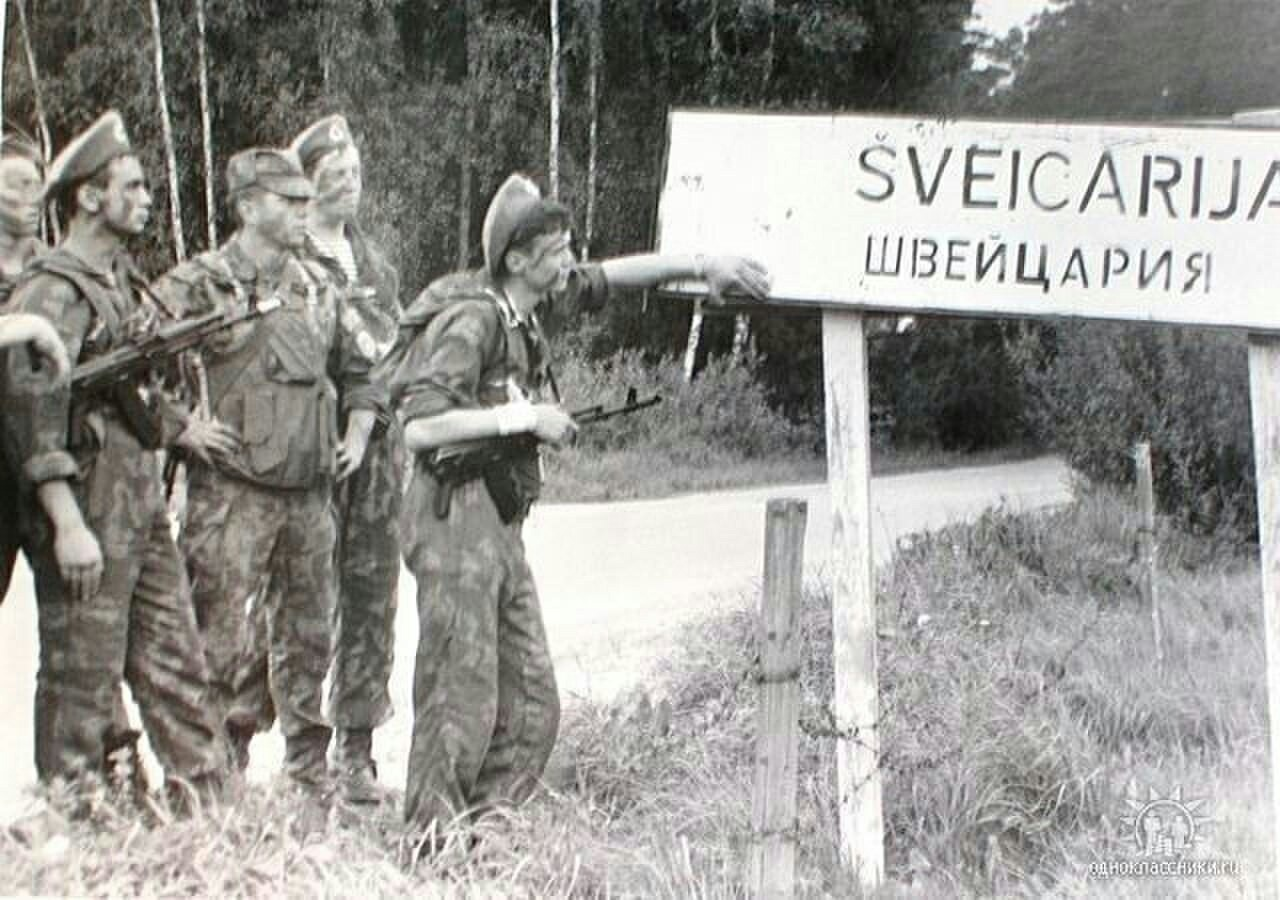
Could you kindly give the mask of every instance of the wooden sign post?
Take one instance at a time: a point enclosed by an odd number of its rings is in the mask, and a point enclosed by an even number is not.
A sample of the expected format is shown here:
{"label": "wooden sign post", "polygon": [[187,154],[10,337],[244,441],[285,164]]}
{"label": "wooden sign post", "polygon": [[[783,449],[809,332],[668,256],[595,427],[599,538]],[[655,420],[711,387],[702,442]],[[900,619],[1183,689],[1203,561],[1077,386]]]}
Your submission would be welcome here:
{"label": "wooden sign post", "polygon": [[828,480],[832,503],[832,627],[834,660],[834,716],[837,732],[837,772],[839,796],[840,845],[845,860],[866,892],[872,891],[882,882],[884,871],[882,806],[879,766],[880,745],[874,577],[871,530],[869,392],[867,345],[862,312],[830,311],[823,314],[823,344]]}
{"label": "wooden sign post", "polygon": [[1274,297],[1280,273],[1274,238],[1280,221],[1280,114],[1238,116],[1234,122],[1170,125],[948,120],[897,116],[768,114],[675,109],[669,116],[669,141],[657,230],[662,253],[749,253],[769,265],[773,304],[822,308],[828,475],[833,507],[832,602],[841,848],[864,890],[873,891],[884,878],[875,610],[870,508],[867,348],[862,317],[867,311],[1037,318],[1082,318],[1246,329],[1251,335],[1250,360],[1262,552],[1275,821],[1280,823],[1280,561],[1280,306]]}
{"label": "wooden sign post", "polygon": [[[1272,794],[1272,832],[1280,828],[1280,336],[1250,335],[1249,348],[1250,388],[1259,533],[1265,651],[1266,658]],[[1236,120],[1243,124],[1280,127],[1280,110],[1237,115]],[[1274,858],[1274,877],[1280,883],[1280,840],[1273,840]]]}

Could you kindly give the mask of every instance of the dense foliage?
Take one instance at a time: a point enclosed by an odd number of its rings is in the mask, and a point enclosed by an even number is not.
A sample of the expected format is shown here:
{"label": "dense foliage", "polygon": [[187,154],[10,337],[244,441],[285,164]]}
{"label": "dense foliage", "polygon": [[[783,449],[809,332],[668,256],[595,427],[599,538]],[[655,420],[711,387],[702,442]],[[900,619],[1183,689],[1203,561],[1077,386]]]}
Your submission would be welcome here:
{"label": "dense foliage", "polygon": [[[1132,478],[1131,448],[1137,440],[1149,440],[1153,446],[1157,495],[1163,509],[1190,527],[1249,537],[1255,527],[1247,362],[1244,337],[1204,331],[1072,324],[1026,330],[1016,355],[1031,393],[1025,409],[1040,436],[1092,478],[1120,484]],[[1280,5],[1268,0],[1223,0],[1211,4],[1187,0],[1138,4],[1122,0],[1077,0],[1052,7],[1023,41],[1011,41],[1009,64],[1018,74],[1012,85],[995,98],[999,111],[1010,116],[1155,121],[1228,118],[1238,110],[1280,106],[1280,57],[1273,52],[1280,38]]]}
{"label": "dense foliage", "polygon": [[[226,157],[246,145],[285,143],[316,115],[345,112],[365,153],[367,226],[389,251],[410,293],[446,270],[478,261],[479,232],[486,201],[502,178],[514,168],[549,176],[550,4],[501,0],[204,0],[213,152],[219,199]],[[972,0],[914,0],[889,4],[870,0],[559,0],[561,39],[559,193],[574,208],[579,242],[594,258],[650,246],[668,110],[672,105],[948,113],[974,105],[996,76],[971,70],[976,37],[966,31]],[[109,105],[121,109],[140,149],[155,191],[155,224],[139,252],[150,272],[171,264],[174,253],[148,4],[130,0],[22,0],[23,17],[10,16],[4,66],[6,122],[36,133],[38,84],[54,149]],[[207,247],[195,2],[157,0],[187,250]],[[772,401],[793,419],[818,426],[821,407],[820,331],[816,315],[753,317],[753,334]],[[689,304],[654,301],[615,304],[592,346],[597,357],[639,347],[652,359],[682,353],[689,325]],[[728,317],[709,320],[697,364],[729,349],[734,323]],[[22,40],[29,35],[38,78],[34,84]],[[215,211],[222,236],[230,226],[220,198]],[[598,135],[593,178],[590,137],[593,121]]]}

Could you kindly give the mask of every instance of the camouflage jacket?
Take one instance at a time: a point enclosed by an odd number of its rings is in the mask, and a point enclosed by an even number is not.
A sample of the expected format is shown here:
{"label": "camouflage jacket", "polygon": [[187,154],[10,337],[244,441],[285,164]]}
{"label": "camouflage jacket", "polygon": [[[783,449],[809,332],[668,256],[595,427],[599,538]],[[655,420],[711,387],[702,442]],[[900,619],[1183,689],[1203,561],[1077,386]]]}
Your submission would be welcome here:
{"label": "camouflage jacket", "polygon": [[[508,300],[482,270],[445,275],[428,286],[401,316],[397,345],[387,359],[391,370],[387,377],[393,403],[403,423],[453,409],[494,406],[522,398],[558,400],[546,350],[546,339],[536,314],[521,320]],[[574,270],[565,291],[547,299],[554,306],[596,309],[606,301],[610,289],[600,266],[585,263]]]}
{"label": "camouflage jacket", "polygon": [[[32,261],[17,283],[9,303],[10,311],[40,314],[55,325],[73,363],[82,363],[122,345],[134,333],[151,329],[157,317],[173,314],[148,293],[147,285],[126,254],[119,254],[110,273],[97,270],[61,247]],[[30,353],[8,353],[3,375],[4,437],[8,457],[30,485],[77,476],[103,442],[106,419],[118,419],[108,397],[72,397],[68,384],[51,386],[47,373],[34,367]],[[160,401],[163,420],[162,443],[172,440],[185,420],[181,411]]]}
{"label": "camouflage jacket", "polygon": [[[308,233],[305,254],[322,267],[335,287],[342,316],[348,319],[348,329],[362,328],[374,339],[378,360],[382,359],[394,344],[398,319],[402,310],[399,274],[377,247],[371,243],[358,227],[347,226],[346,235],[352,249],[358,275],[355,283],[351,283],[341,265],[322,251]],[[380,411],[379,420],[384,424],[390,419],[386,409]]]}
{"label": "camouflage jacket", "polygon": [[311,487],[332,474],[336,443],[339,390],[345,409],[385,410],[385,392],[371,377],[378,354],[376,342],[360,322],[340,314],[337,297],[326,272],[312,261],[285,255],[276,272],[259,272],[234,235],[224,246],[175,267],[153,285],[153,292],[186,315],[198,315],[214,309],[239,309],[250,303],[277,299],[281,305],[266,315],[223,332],[202,347],[213,415],[239,432],[243,449],[236,458],[218,465],[228,474],[263,486],[288,489]]}

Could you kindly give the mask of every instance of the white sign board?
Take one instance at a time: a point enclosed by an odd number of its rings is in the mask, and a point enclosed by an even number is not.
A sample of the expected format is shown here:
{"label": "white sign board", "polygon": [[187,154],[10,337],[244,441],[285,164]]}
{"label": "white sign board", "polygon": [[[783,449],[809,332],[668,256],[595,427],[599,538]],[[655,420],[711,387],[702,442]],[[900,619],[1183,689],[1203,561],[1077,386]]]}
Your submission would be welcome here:
{"label": "white sign board", "polygon": [[853,115],[787,115],[675,111],[670,116],[668,158],[659,209],[658,247],[663,252],[733,252],[754,255],[770,266],[777,300],[865,309],[1023,316],[1068,316],[1280,330],[1280,131],[1253,129],[943,120]]}

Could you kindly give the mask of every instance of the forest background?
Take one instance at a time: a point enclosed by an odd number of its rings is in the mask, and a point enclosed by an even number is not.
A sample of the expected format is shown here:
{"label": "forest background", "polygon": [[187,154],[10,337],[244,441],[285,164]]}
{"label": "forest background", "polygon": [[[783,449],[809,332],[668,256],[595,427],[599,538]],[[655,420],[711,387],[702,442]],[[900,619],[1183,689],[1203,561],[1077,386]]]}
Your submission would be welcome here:
{"label": "forest background", "polygon": [[[574,210],[579,253],[595,258],[651,247],[668,108],[678,106],[1135,121],[1226,118],[1239,109],[1280,106],[1280,8],[1273,0],[1052,0],[1029,28],[998,39],[974,30],[972,0],[50,0],[15,0],[7,5],[3,73],[4,125],[34,134],[51,153],[109,106],[122,111],[153,183],[154,227],[135,251],[150,273],[226,238],[232,227],[221,195],[225,159],[246,146],[283,144],[319,115],[342,111],[351,123],[365,160],[364,224],[401,270],[407,300],[437,274],[478,263],[480,222],[491,191],[513,169],[532,173]],[[1095,480],[1125,481],[1133,441],[1152,440],[1163,508],[1194,529],[1248,539],[1254,519],[1246,363],[1243,336],[1183,329],[929,318],[904,329],[885,321],[872,340],[872,396],[879,445],[902,452],[925,447],[968,451],[1014,446],[1053,448]],[[720,418],[696,435],[742,457],[786,452],[819,457],[822,440],[821,340],[817,314],[707,317],[692,348],[690,304],[645,298],[612,305],[603,320],[566,323],[564,348],[584,387],[601,372],[663,384],[704,380],[697,400],[669,405],[668,426],[720,410]]]}

